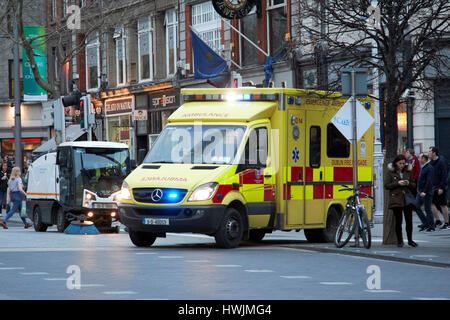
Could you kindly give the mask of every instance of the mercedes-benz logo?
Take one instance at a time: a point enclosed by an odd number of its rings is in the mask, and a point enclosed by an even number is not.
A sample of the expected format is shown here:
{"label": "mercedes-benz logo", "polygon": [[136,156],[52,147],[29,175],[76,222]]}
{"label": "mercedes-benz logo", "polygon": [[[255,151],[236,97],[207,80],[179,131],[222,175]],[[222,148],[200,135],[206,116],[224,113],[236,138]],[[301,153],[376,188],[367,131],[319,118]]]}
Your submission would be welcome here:
{"label": "mercedes-benz logo", "polygon": [[162,199],[163,195],[163,191],[160,189],[155,189],[151,194],[151,198],[154,202],[158,202]]}

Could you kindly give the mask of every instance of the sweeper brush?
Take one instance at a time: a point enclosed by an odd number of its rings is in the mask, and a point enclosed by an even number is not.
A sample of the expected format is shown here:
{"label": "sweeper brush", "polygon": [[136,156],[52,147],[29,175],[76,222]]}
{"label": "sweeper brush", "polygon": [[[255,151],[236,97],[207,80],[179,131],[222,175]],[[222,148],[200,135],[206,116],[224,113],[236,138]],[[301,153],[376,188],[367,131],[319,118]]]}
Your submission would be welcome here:
{"label": "sweeper brush", "polygon": [[69,234],[93,235],[99,234],[100,233],[96,227],[95,226],[93,222],[89,221],[82,221],[84,222],[78,221],[72,221],[70,225],[65,229],[64,233]]}

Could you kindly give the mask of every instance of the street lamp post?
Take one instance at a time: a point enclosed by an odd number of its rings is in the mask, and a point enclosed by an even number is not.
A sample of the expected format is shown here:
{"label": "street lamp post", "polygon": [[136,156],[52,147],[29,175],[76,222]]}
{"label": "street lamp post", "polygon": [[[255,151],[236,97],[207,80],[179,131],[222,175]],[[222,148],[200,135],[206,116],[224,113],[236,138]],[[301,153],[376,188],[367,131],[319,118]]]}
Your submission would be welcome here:
{"label": "street lamp post", "polygon": [[13,49],[14,55],[14,95],[15,117],[14,137],[15,139],[15,165],[22,170],[23,166],[22,146],[21,125],[21,99],[20,76],[20,69],[19,42],[19,38],[17,21],[15,21],[14,26],[14,39],[15,41]]}

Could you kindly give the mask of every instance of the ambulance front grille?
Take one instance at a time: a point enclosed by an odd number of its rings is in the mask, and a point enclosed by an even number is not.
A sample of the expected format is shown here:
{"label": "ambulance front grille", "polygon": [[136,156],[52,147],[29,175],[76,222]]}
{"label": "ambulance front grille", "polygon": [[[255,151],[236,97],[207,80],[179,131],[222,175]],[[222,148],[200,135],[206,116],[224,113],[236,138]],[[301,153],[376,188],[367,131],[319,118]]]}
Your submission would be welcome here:
{"label": "ambulance front grille", "polygon": [[134,199],[138,202],[146,203],[165,204],[172,204],[181,202],[187,193],[187,189],[163,188],[134,188],[133,193]]}

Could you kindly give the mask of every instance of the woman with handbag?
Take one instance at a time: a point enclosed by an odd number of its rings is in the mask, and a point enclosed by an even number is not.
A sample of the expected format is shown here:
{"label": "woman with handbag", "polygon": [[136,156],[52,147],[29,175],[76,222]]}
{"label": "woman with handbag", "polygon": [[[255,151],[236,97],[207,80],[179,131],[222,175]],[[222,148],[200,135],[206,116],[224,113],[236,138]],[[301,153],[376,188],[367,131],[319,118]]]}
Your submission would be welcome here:
{"label": "woman with handbag", "polygon": [[405,216],[406,228],[406,232],[408,240],[408,245],[415,247],[419,246],[412,239],[413,224],[412,223],[412,206],[406,204],[405,197],[406,194],[411,194],[416,188],[416,184],[411,174],[412,166],[407,163],[404,155],[399,155],[392,161],[394,162],[388,164],[387,170],[384,179],[384,186],[389,192],[388,208],[393,210],[393,212],[395,219],[395,228],[397,239],[397,247],[403,247],[402,224],[402,217]]}
{"label": "woman with handbag", "polygon": [[[26,193],[23,189],[23,185],[21,177],[21,171],[19,167],[14,167],[12,170],[10,179],[8,183],[7,198],[7,203],[12,203],[10,207],[4,220],[0,223],[4,229],[8,229],[6,222],[16,211],[20,212],[22,205],[22,194],[26,197]],[[21,218],[24,223],[26,229],[33,226],[27,222],[25,218],[21,217]]]}

